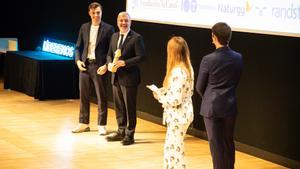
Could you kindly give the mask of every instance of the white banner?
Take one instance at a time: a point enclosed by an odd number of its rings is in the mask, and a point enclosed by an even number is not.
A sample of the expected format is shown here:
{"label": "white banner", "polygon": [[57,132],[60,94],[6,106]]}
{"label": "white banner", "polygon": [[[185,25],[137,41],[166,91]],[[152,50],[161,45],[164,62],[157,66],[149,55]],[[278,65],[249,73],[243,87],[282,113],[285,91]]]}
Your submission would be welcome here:
{"label": "white banner", "polygon": [[208,28],[218,22],[226,22],[231,26],[234,31],[250,32],[259,33],[279,35],[300,37],[300,0],[127,0],[127,10],[133,20],[159,23]]}

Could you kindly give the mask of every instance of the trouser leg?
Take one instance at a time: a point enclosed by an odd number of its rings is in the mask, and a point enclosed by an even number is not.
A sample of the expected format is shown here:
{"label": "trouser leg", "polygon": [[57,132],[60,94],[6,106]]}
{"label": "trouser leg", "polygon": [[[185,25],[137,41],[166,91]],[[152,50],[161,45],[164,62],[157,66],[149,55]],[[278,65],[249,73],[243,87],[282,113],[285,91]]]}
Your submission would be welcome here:
{"label": "trouser leg", "polygon": [[97,70],[98,68],[97,64],[94,64],[89,66],[90,70],[91,78],[93,82],[95,88],[95,92],[97,97],[98,115],[98,125],[106,125],[107,123],[107,100],[106,87],[105,82],[106,84],[106,75],[101,75],[97,74]]}
{"label": "trouser leg", "polygon": [[225,132],[224,141],[224,152],[225,162],[225,166],[227,166],[227,168],[225,169],[234,169],[235,157],[235,153],[234,136],[234,131],[235,121],[236,117],[235,116],[233,117],[228,117],[224,118],[224,134]]}
{"label": "trouser leg", "polygon": [[80,106],[79,121],[80,123],[89,124],[90,110],[90,76],[88,72],[84,71],[79,73],[79,79],[80,101]]}
{"label": "trouser leg", "polygon": [[129,86],[131,87],[123,86],[119,86],[121,87],[123,99],[125,104],[127,121],[126,134],[127,135],[133,138],[134,136],[136,125],[137,118],[136,115],[136,104],[137,90],[137,86]]}
{"label": "trouser leg", "polygon": [[184,137],[188,128],[189,124],[172,124],[170,121],[167,125],[167,130],[165,143],[164,148],[164,169],[172,169],[170,168],[177,169],[184,169],[186,168],[185,155],[184,141]]}
{"label": "trouser leg", "polygon": [[211,154],[213,163],[213,168],[216,169],[226,169],[226,167],[224,165],[224,159],[225,161],[224,154],[224,144],[223,127],[223,123],[221,118],[208,118],[204,117],[204,121],[207,133],[210,149]]}
{"label": "trouser leg", "polygon": [[125,129],[127,124],[126,109],[125,104],[123,98],[122,92],[119,84],[118,83],[114,83],[112,87],[113,87],[113,97],[115,108],[116,116],[118,127],[118,132],[123,134],[125,133]]}

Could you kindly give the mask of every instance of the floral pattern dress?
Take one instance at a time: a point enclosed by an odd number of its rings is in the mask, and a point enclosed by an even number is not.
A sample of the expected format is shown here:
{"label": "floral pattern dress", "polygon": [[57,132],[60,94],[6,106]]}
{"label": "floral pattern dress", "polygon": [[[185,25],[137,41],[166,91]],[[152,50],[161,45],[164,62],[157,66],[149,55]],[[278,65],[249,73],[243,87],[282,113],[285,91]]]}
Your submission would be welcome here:
{"label": "floral pattern dress", "polygon": [[187,73],[180,67],[175,67],[172,71],[171,75],[169,79],[169,83],[168,88],[160,88],[157,93],[158,99],[164,109],[163,118],[163,123],[167,125],[167,130],[164,148],[164,169],[185,169],[186,165],[184,157],[184,137],[189,126],[193,120],[193,107],[191,98],[193,94],[194,83],[193,74],[192,75],[192,79],[188,77]]}

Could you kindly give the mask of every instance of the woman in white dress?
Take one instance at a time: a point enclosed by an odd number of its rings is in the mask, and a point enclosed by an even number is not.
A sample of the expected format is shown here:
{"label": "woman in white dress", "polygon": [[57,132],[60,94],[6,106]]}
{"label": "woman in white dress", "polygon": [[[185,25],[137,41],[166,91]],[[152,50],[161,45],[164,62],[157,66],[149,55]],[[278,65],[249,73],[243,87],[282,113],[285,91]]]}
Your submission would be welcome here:
{"label": "woman in white dress", "polygon": [[165,143],[164,148],[164,169],[185,169],[186,165],[184,157],[184,137],[186,133],[189,126],[193,120],[193,107],[191,98],[193,94],[194,82],[194,74],[192,66],[190,60],[190,54],[188,46],[185,40],[181,37],[173,37],[168,41],[167,50],[167,68],[166,73],[163,84],[163,87],[158,90],[153,92],[154,97],[161,103],[164,109],[163,118],[163,124],[167,124],[167,130]]}

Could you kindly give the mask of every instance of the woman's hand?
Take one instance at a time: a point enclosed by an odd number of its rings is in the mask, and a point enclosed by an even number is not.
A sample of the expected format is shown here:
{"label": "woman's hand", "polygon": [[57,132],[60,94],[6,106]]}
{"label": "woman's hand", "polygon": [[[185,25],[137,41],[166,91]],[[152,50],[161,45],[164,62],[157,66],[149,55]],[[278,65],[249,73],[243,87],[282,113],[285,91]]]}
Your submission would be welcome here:
{"label": "woman's hand", "polygon": [[152,92],[155,99],[158,100],[159,97],[158,96],[157,92]]}

